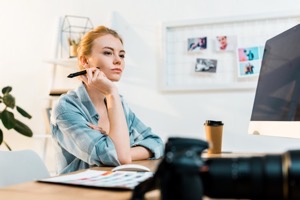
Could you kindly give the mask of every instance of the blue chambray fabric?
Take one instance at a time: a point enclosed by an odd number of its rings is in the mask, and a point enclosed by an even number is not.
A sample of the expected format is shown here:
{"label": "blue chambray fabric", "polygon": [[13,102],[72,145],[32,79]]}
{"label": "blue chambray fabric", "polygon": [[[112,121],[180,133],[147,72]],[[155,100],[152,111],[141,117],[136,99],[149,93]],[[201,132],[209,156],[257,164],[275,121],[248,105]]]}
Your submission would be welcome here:
{"label": "blue chambray fabric", "polygon": [[[98,131],[91,129],[87,124],[89,123],[98,124],[99,116],[91,101],[83,83],[75,90],[70,91],[66,94],[63,94],[53,108],[51,116],[51,130],[54,141],[55,151],[57,159],[57,173],[62,174],[82,169],[89,168],[93,166],[115,166],[120,165],[114,145],[110,137],[102,134]],[[123,107],[129,130],[131,147],[138,146],[143,146],[152,151],[154,156],[149,159],[157,159],[163,156],[164,148],[163,142],[159,136],[153,133],[151,129],[142,122],[131,110],[125,102],[123,97],[121,96],[122,105]]]}

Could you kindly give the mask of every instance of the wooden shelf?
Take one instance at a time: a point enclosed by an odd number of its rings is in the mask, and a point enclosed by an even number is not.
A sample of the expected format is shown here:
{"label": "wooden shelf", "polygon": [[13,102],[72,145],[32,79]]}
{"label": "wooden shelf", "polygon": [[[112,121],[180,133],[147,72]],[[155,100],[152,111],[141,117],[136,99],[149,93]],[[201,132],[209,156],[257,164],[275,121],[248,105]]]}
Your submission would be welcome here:
{"label": "wooden shelf", "polygon": [[[45,62],[51,64],[53,67],[51,82],[51,89],[49,92],[49,96],[53,97],[57,97],[65,93],[70,90],[71,90],[70,86],[67,86],[65,89],[64,86],[58,86],[55,84],[56,80],[56,78],[60,78],[62,77],[57,77],[57,73],[61,73],[62,71],[57,68],[64,67],[62,68],[66,68],[61,70],[65,71],[71,69],[75,69],[73,70],[75,71],[77,67],[77,57],[75,58],[60,58],[56,59],[56,58],[45,60]],[[68,68],[70,69],[66,69],[67,68]]]}
{"label": "wooden shelf", "polygon": [[66,67],[76,68],[78,64],[76,63],[78,62],[77,58],[68,58],[64,59],[54,59],[46,60],[45,62],[56,65],[58,65]]}
{"label": "wooden shelf", "polygon": [[71,89],[51,89],[51,91],[49,93],[50,96],[60,96],[62,94],[66,93]]}

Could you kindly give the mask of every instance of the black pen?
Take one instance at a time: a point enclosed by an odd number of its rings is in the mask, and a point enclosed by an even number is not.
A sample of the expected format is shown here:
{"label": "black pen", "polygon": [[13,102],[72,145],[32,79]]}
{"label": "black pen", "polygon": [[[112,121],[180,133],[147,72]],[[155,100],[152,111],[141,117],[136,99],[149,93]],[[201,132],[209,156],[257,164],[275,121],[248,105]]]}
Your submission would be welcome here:
{"label": "black pen", "polygon": [[82,70],[84,71],[81,71],[69,74],[69,75],[66,77],[71,78],[78,76],[83,75],[87,73],[86,70]]}

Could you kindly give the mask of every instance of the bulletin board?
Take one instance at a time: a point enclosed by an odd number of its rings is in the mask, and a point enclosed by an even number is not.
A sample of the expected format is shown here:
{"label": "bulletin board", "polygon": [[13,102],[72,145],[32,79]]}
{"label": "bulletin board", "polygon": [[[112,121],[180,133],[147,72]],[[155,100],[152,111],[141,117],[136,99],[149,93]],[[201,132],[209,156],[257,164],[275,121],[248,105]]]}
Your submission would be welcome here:
{"label": "bulletin board", "polygon": [[[300,17],[299,13],[288,12],[290,13],[272,13],[259,15],[218,18],[189,20],[184,21],[166,22],[162,24],[162,69],[160,70],[162,74],[160,87],[162,91],[185,91],[218,90],[238,90],[255,89],[258,78],[258,74],[247,76],[239,76],[239,70],[238,49],[242,47],[264,47],[266,41],[278,34],[296,25],[300,22]],[[216,43],[215,38],[219,35],[233,35],[237,37],[237,48],[233,51],[216,51]],[[195,71],[196,61],[198,58],[216,60],[216,71],[212,73],[204,73]],[[191,52],[188,51],[188,39],[197,37],[206,37],[207,47],[203,51]]]}

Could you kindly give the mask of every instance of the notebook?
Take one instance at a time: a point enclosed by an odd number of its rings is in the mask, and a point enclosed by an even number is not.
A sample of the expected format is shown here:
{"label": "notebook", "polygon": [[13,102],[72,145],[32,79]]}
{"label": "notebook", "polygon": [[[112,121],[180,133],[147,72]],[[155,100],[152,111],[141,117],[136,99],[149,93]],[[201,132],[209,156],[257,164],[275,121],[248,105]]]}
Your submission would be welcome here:
{"label": "notebook", "polygon": [[116,172],[109,171],[87,170],[82,172],[74,174],[60,176],[47,178],[38,180],[39,182],[52,183],[72,185],[89,187],[106,188],[123,189],[132,190],[141,182],[148,179],[153,176],[153,172],[147,172],[125,171],[114,171]]}

